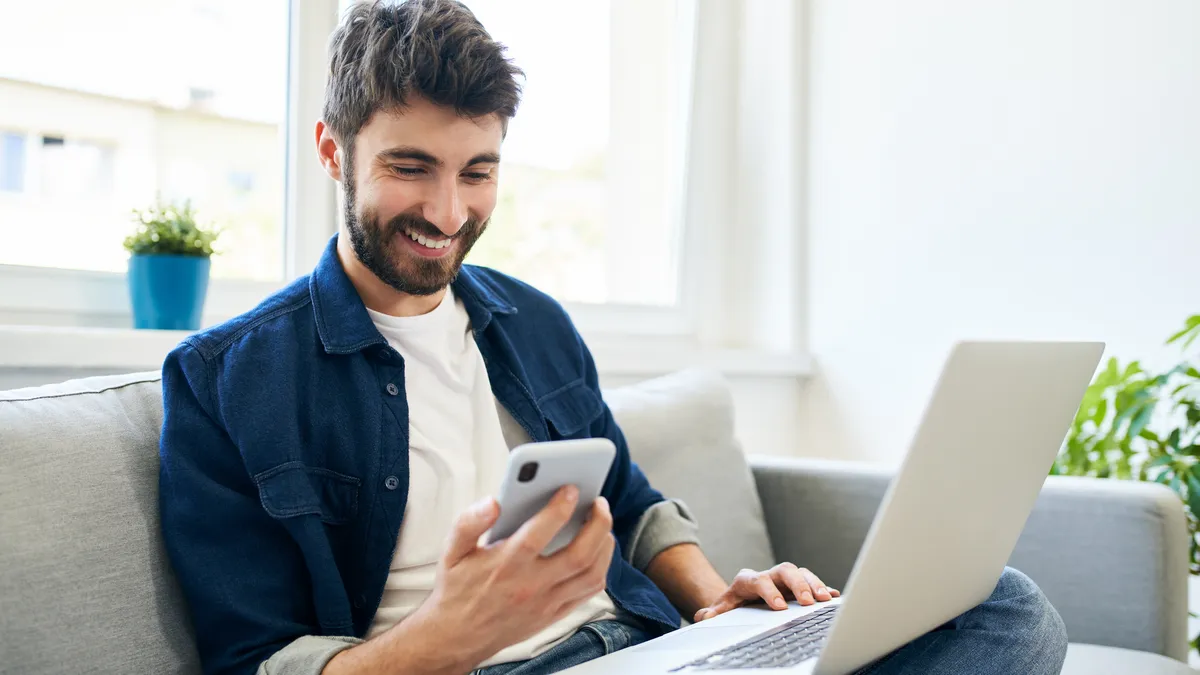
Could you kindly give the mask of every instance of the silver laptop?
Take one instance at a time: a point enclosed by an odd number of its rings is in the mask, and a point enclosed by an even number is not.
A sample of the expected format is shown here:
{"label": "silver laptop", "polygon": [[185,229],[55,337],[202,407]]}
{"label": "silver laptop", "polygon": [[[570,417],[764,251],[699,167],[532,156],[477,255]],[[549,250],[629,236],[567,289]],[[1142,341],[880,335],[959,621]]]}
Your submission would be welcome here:
{"label": "silver laptop", "polygon": [[794,602],[784,611],[753,607],[742,608],[566,671],[573,675],[718,671],[780,675],[842,675],[854,672],[982,602],[991,594],[1016,543],[1102,355],[1103,343],[969,342],[956,344],[947,360],[903,464],[891,482],[840,599],[803,608]]}

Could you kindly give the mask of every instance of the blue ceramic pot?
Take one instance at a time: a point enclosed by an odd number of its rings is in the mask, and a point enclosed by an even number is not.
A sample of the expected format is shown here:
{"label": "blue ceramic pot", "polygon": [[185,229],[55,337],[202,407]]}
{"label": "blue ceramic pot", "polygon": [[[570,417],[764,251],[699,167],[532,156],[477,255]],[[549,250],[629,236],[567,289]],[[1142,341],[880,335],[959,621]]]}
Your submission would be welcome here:
{"label": "blue ceramic pot", "polygon": [[128,279],[135,329],[197,330],[200,326],[208,283],[211,261],[208,257],[173,255],[132,255],[129,262]]}

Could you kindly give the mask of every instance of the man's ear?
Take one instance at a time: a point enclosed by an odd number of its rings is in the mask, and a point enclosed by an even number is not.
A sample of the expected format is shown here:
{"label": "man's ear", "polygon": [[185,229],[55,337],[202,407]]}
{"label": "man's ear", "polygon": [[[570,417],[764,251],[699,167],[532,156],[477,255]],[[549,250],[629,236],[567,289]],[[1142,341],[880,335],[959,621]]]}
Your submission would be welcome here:
{"label": "man's ear", "polygon": [[339,182],[343,180],[343,164],[345,154],[328,126],[322,121],[317,121],[315,131],[317,151],[320,162],[328,175],[333,179]]}

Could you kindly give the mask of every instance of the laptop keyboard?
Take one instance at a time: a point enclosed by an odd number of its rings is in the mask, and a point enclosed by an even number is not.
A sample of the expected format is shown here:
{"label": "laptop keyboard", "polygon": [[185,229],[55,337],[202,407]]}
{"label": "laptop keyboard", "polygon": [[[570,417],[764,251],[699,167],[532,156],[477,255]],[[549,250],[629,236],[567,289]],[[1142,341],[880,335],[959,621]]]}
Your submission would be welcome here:
{"label": "laptop keyboard", "polygon": [[815,611],[731,646],[675,668],[671,672],[690,668],[698,670],[729,670],[763,668],[781,668],[797,665],[819,654],[824,644],[838,605],[833,605]]}

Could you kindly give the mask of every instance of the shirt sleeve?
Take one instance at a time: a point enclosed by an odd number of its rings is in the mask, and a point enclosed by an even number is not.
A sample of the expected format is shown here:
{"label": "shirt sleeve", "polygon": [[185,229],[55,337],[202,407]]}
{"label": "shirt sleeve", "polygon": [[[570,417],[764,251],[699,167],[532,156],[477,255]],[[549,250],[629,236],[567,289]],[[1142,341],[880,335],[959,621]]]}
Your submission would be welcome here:
{"label": "shirt sleeve", "polygon": [[304,636],[292,642],[260,664],[256,675],[320,675],[327,664],[339,653],[364,641],[351,637],[329,636]]}
{"label": "shirt sleeve", "polygon": [[203,672],[227,675],[253,673],[274,654],[303,636],[321,633],[315,614],[310,577],[301,552],[286,530],[263,510],[257,488],[247,472],[238,449],[216,415],[208,362],[186,342],[167,357],[163,371],[164,419],[160,444],[159,506],[165,548],[190,610]]}
{"label": "shirt sleeve", "polygon": [[631,539],[630,548],[625,552],[627,561],[640,571],[645,572],[651,561],[660,553],[671,547],[682,544],[700,544],[698,525],[693,515],[683,501],[676,499],[668,499],[652,506],[644,513],[634,531]]}

